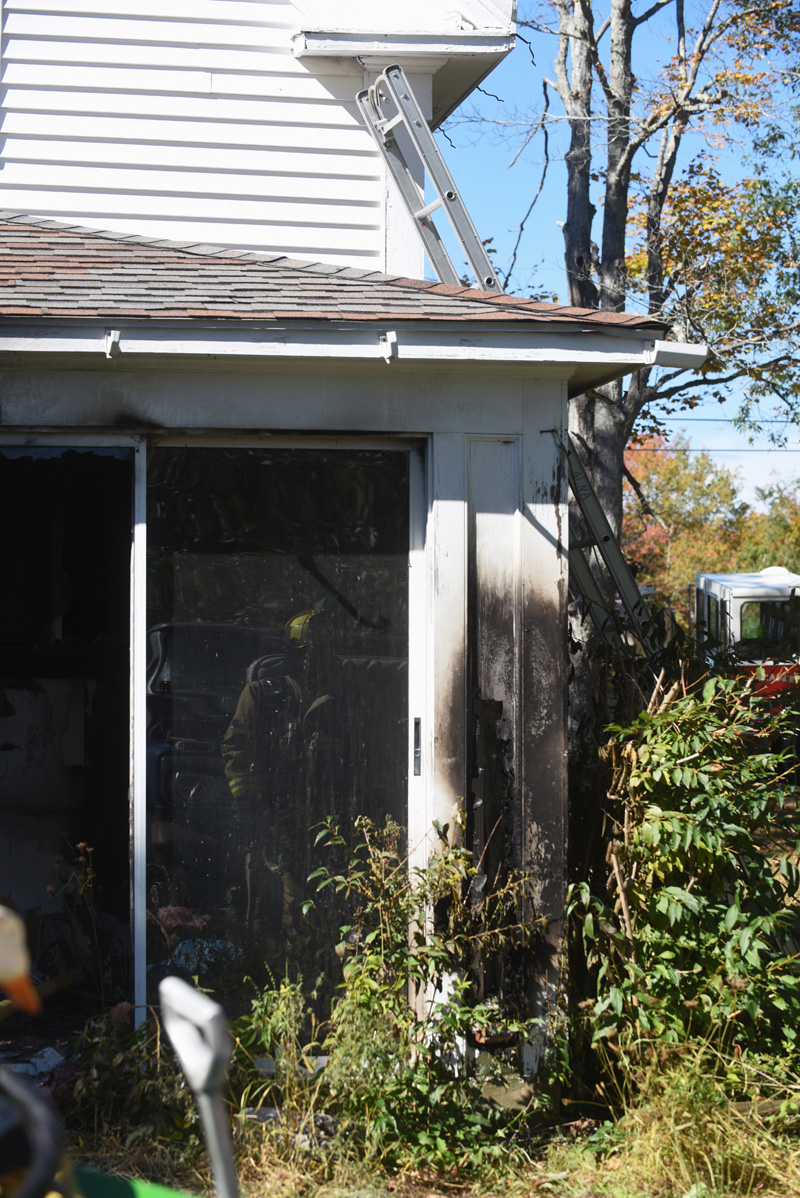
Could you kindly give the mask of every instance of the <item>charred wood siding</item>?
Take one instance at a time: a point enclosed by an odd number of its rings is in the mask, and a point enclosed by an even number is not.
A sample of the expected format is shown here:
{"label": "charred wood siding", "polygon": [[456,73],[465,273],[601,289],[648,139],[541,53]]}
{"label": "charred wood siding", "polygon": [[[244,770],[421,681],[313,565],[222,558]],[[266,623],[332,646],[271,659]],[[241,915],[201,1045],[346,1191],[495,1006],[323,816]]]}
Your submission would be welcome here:
{"label": "charred wood siding", "polygon": [[521,864],[521,840],[514,809],[514,796],[519,777],[518,683],[517,638],[520,616],[518,530],[516,517],[521,504],[518,439],[470,439],[468,453],[470,554],[469,607],[470,613],[470,721],[473,735],[472,804],[472,841],[477,859],[482,859],[490,877],[505,863]]}
{"label": "charred wood siding", "polygon": [[[525,410],[523,486],[525,501],[521,533],[523,573],[521,680],[521,823],[524,864],[536,881],[536,908],[549,919],[545,946],[530,964],[529,992],[533,1009],[546,1016],[558,982],[563,935],[567,877],[567,691],[568,661],[566,639],[567,615],[567,570],[566,477],[558,440],[564,437],[567,406],[555,389]],[[526,1067],[535,1073],[540,1045],[534,1045]]]}
{"label": "charred wood siding", "polygon": [[298,26],[298,13],[288,0],[173,0],[83,0],[79,7],[66,0],[3,0],[3,168],[0,178],[0,205],[10,210],[143,235],[237,247],[379,268],[383,257],[383,169],[367,131],[360,126],[353,97],[364,81],[361,70],[337,61],[315,74],[292,55],[291,36]]}
{"label": "charred wood siding", "polygon": [[565,563],[562,548],[564,482],[558,448],[549,428],[562,428],[562,399],[555,390],[526,411],[523,437],[469,437],[467,451],[468,557],[468,741],[469,767],[468,832],[476,863],[490,886],[509,866],[530,872],[534,883],[531,915],[546,917],[549,928],[540,950],[522,960],[494,960],[485,981],[488,991],[502,992],[509,1000],[522,1003],[525,990],[530,1011],[543,1014],[556,981],[563,926],[566,853],[566,608]]}

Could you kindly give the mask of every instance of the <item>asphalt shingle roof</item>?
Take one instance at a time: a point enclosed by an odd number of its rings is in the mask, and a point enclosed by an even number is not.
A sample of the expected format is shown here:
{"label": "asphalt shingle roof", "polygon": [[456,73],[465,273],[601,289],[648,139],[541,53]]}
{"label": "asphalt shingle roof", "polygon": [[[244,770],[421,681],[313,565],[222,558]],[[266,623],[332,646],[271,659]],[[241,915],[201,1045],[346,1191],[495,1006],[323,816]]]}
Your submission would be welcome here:
{"label": "asphalt shingle roof", "polygon": [[609,313],[484,292],[476,289],[206,245],[150,239],[134,235],[101,231],[0,211],[0,319],[205,319],[238,321],[302,320],[375,322],[389,320],[527,322],[626,329],[644,336],[664,336],[665,326],[649,318],[623,313]]}

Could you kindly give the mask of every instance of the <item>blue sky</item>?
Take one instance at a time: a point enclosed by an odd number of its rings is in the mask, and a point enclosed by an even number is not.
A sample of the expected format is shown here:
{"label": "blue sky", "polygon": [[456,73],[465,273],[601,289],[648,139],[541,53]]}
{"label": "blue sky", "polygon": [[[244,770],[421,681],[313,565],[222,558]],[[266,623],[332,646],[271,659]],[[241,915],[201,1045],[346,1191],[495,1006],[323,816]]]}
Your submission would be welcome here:
{"label": "blue sky", "polygon": [[[460,111],[456,112],[436,138],[481,239],[493,237],[493,265],[502,278],[507,270],[520,223],[541,181],[543,161],[541,139],[523,145],[529,124],[526,118],[538,109],[542,95],[542,75],[552,75],[553,41],[535,36],[530,47],[521,42]],[[666,420],[668,429],[685,432],[693,450],[706,450],[715,461],[736,471],[741,479],[741,497],[758,507],[755,488],[778,480],[787,481],[800,477],[800,430],[790,431],[785,449],[770,448],[767,433],[774,425],[766,424],[764,434],[753,441],[733,427],[732,419],[738,409],[738,399],[734,394],[724,406],[710,398],[688,414]],[[508,290],[521,294],[546,292],[564,299],[563,242],[558,222],[565,219],[566,189],[558,128],[550,136],[550,163],[544,188],[526,224],[517,256],[516,268]],[[669,42],[656,31],[652,41],[651,69],[672,52]],[[463,254],[449,234],[446,220],[441,219],[437,225],[459,270],[465,264]],[[490,119],[482,125],[472,119],[476,111]],[[560,112],[557,97],[552,97],[551,112]],[[761,414],[768,420],[772,415],[767,408]]]}

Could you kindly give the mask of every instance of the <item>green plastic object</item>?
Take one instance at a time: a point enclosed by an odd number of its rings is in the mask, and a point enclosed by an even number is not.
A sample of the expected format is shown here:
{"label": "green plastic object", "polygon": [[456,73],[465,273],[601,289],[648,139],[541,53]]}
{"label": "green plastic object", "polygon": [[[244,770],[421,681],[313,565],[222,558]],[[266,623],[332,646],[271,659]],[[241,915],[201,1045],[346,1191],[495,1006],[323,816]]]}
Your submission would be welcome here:
{"label": "green plastic object", "polygon": [[82,1167],[74,1168],[78,1189],[83,1198],[172,1198],[185,1193],[139,1179],[127,1179],[111,1175],[107,1175]]}

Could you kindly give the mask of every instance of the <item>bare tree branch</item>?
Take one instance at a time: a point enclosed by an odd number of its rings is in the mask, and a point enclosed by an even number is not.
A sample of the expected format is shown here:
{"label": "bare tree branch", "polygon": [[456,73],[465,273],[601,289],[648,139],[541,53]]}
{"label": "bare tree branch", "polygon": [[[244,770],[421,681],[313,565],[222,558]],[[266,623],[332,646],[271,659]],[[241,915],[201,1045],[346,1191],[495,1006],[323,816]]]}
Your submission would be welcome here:
{"label": "bare tree branch", "polygon": [[663,8],[674,1],[672,0],[656,0],[658,1],[643,13],[638,16],[632,16],[632,25],[638,26],[647,22]]}
{"label": "bare tree branch", "polygon": [[[519,226],[516,239],[513,247],[509,266],[505,273],[503,284],[504,290],[515,267],[519,248],[526,223],[543,189],[549,165],[549,135],[545,120],[549,105],[549,97],[547,81],[543,81],[544,109],[539,125],[542,131],[544,142],[544,163],[539,184],[529,207],[522,219]],[[513,165],[524,148],[523,146],[509,165]],[[529,143],[535,131],[526,139],[525,146]]]}
{"label": "bare tree branch", "polygon": [[[764,72],[777,75],[780,3],[733,0],[699,0],[690,10],[684,0],[643,0],[643,12],[633,13],[633,0],[613,0],[600,11],[598,0],[542,0],[540,12],[519,24],[558,37],[554,65],[544,84],[545,108],[526,129],[514,163],[540,132],[545,142],[544,168],[537,175],[534,194],[516,232],[505,281],[517,270],[530,216],[551,176],[555,141],[547,135],[566,119],[571,137],[565,159],[567,175],[567,216],[563,228],[569,302],[613,312],[631,302],[665,324],[680,339],[709,341],[717,356],[704,374],[646,368],[634,374],[625,389],[620,382],[601,388],[607,403],[590,396],[571,408],[571,426],[593,449],[590,475],[613,527],[619,527],[625,442],[639,413],[652,401],[691,406],[704,391],[727,389],[744,379],[759,387],[768,375],[774,395],[783,387],[789,405],[800,382],[785,380],[800,356],[791,343],[797,336],[796,302],[790,298],[794,284],[784,289],[786,316],[777,314],[781,299],[765,293],[768,314],[747,294],[737,298],[736,287],[751,285],[733,268],[728,299],[726,278],[711,278],[724,254],[710,248],[703,232],[688,240],[668,218],[671,197],[685,194],[674,187],[693,132],[715,139],[734,137],[731,122],[756,120],[764,102]],[[652,44],[638,33],[674,5],[671,57],[648,85],[637,79],[635,48],[651,75]],[[632,231],[644,261],[629,280]],[[564,114],[553,111],[552,90],[559,94]],[[640,224],[633,228],[629,218],[635,207]],[[602,237],[598,236],[597,215],[602,217]]]}
{"label": "bare tree branch", "polygon": [[662,529],[667,530],[667,526],[664,522],[653,509],[646,498],[639,482],[629,469],[626,463],[623,466],[624,475],[634,491],[639,501],[640,507],[643,514],[651,516],[659,525]]}

